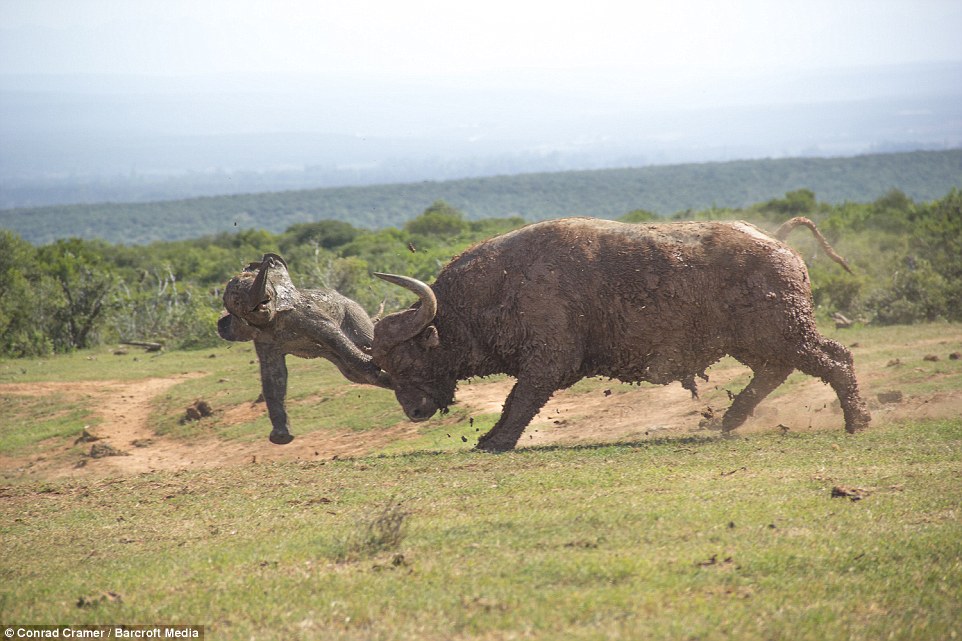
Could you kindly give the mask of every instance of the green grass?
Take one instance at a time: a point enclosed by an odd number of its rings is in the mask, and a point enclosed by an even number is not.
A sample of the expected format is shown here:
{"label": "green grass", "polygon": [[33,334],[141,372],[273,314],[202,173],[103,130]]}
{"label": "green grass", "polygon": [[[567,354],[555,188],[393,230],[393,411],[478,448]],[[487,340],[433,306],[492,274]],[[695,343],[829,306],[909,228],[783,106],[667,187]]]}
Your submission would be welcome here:
{"label": "green grass", "polygon": [[63,381],[130,380],[158,376],[170,376],[196,371],[196,367],[211,353],[219,353],[233,350],[228,348],[188,351],[167,351],[156,353],[148,353],[136,347],[124,348],[127,353],[123,355],[114,355],[116,348],[101,347],[94,349],[77,351],[72,353],[35,359],[0,359],[0,383],[25,383],[41,381]]}
{"label": "green grass", "polygon": [[[840,430],[751,433],[726,440],[713,433],[598,445],[529,448],[494,457],[467,449],[498,417],[454,405],[448,415],[420,424],[418,437],[386,445],[378,455],[350,460],[258,464],[92,480],[15,480],[0,487],[0,621],[28,623],[193,623],[207,626],[209,638],[438,639],[949,639],[962,633],[962,419],[873,423],[872,429],[853,437]],[[266,416],[231,426],[224,413],[254,401],[260,390],[253,351],[244,345],[157,355],[90,352],[47,360],[0,361],[0,382],[123,380],[201,372],[156,399],[153,420],[157,432],[185,440],[209,433],[224,439],[262,439],[268,428]],[[901,389],[909,395],[962,389],[962,365],[946,355],[962,349],[957,326],[935,324],[908,328],[862,328],[825,332],[851,347],[865,389]],[[374,429],[404,420],[389,391],[346,385],[329,363],[290,358],[290,406],[295,432]],[[0,396],[0,453],[21,453],[75,437],[72,426],[93,421],[93,403],[83,395],[38,397]],[[201,397],[216,409],[202,428],[177,424],[184,407]],[[607,380],[579,382],[573,393],[596,394],[627,389]],[[114,591],[121,599],[78,608],[78,600]],[[862,488],[863,499],[831,498],[834,486]],[[795,374],[775,395],[789,393],[809,378]]]}
{"label": "green grass", "polygon": [[[265,406],[260,403],[261,415],[250,422],[233,423],[225,420],[224,410],[254,402],[261,392],[258,364],[252,348],[246,345],[228,349],[206,350],[199,354],[201,360],[194,365],[208,372],[206,376],[177,384],[157,401],[153,428],[160,434],[186,438],[212,433],[222,438],[248,440],[262,439],[271,429]],[[339,430],[363,431],[379,428],[405,420],[392,392],[372,387],[350,385],[340,374],[335,367],[325,360],[307,360],[287,356],[289,376],[287,406],[292,428],[297,435],[317,430]],[[197,399],[204,399],[220,412],[204,423],[204,431],[198,431],[196,425],[180,425],[179,420],[185,408]]]}
{"label": "green grass", "polygon": [[78,437],[84,425],[97,425],[99,419],[86,402],[67,400],[62,394],[52,394],[40,397],[34,397],[12,394],[0,394],[0,416],[3,416],[3,427],[0,427],[0,452],[7,454],[18,454],[35,448],[38,444],[50,439],[62,440]]}
{"label": "green grass", "polygon": [[[165,473],[102,481],[29,484],[4,488],[0,508],[0,605],[3,621],[64,623],[173,622],[205,624],[212,638],[439,639],[463,638],[610,639],[950,639],[962,629],[962,420],[889,426],[852,437],[838,431],[728,439],[688,437],[590,447],[528,449],[498,456],[470,452],[416,453],[320,463],[251,465],[208,471]],[[363,545],[373,520],[392,504],[404,512],[403,534],[385,545]],[[107,591],[121,594],[121,601],[78,609],[77,599]],[[858,486],[868,492],[861,501],[830,497],[834,485]]]}

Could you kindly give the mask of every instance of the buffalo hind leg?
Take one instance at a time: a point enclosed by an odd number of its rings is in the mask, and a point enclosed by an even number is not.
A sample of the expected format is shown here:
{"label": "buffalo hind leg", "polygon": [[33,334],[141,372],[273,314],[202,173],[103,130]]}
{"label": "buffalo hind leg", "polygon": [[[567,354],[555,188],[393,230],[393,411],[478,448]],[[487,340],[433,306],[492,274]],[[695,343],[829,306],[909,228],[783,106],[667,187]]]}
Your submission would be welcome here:
{"label": "buffalo hind leg", "polygon": [[784,382],[793,369],[791,366],[767,364],[753,368],[754,376],[746,387],[735,396],[732,403],[723,418],[721,427],[724,433],[729,433],[744,423],[762,400]]}
{"label": "buffalo hind leg", "polygon": [[552,395],[555,389],[548,386],[543,386],[520,378],[508,396],[501,416],[493,428],[479,439],[476,449],[492,452],[503,452],[513,449],[524,430]]}
{"label": "buffalo hind leg", "polygon": [[846,431],[852,433],[868,427],[871,417],[860,395],[855,375],[852,355],[847,349],[835,341],[818,336],[816,344],[799,351],[797,368],[809,375],[817,377],[831,385],[838,397],[844,415]]}

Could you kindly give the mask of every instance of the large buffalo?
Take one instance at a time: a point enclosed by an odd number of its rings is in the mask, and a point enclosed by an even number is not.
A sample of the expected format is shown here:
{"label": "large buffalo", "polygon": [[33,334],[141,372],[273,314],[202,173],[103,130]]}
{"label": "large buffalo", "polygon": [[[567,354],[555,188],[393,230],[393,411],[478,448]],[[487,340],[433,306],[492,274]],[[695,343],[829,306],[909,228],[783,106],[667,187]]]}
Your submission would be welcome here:
{"label": "large buffalo", "polygon": [[626,224],[583,217],[533,224],[473,246],[447,265],[432,286],[408,277],[380,273],[379,277],[417,293],[421,301],[410,309],[387,316],[376,325],[372,352],[375,362],[392,377],[399,402],[410,419],[421,422],[452,403],[457,380],[503,372],[518,379],[495,426],[477,442],[479,450],[504,451],[514,447],[525,427],[556,390],[566,388],[585,376],[601,375],[631,382],[669,383],[678,380],[695,395],[695,375],[707,380],[704,370],[728,353],[752,369],[755,377],[734,399],[720,426],[727,432],[742,424],[761,400],[797,369],[830,383],[839,397],[849,433],[866,427],[871,419],[860,396],[849,350],[821,336],[816,328],[808,274],[802,258],[780,240],[799,223],[810,227],[830,256],[845,265],[806,218],[791,219],[772,237],[745,222],[697,222],[658,224]]}
{"label": "large buffalo", "polygon": [[269,441],[285,445],[293,440],[285,405],[287,382],[286,354],[307,358],[323,357],[334,363],[345,377],[352,381],[391,388],[391,379],[372,362],[370,351],[373,332],[373,321],[358,303],[331,289],[297,289],[289,276],[286,262],[277,254],[268,253],[258,262],[250,264],[245,271],[231,280],[225,288],[224,302],[227,312],[218,323],[218,333],[222,338],[232,341],[253,341],[259,361],[262,389],[272,425]]}

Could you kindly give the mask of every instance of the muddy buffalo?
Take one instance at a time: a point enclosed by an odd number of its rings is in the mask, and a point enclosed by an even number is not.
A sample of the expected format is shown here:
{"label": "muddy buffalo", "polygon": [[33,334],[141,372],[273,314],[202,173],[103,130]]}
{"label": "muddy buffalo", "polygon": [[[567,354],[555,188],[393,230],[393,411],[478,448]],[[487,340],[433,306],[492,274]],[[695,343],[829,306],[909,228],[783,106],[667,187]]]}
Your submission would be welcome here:
{"label": "muddy buffalo", "polygon": [[388,315],[375,326],[372,354],[376,364],[391,376],[399,402],[410,419],[421,422],[452,403],[457,380],[506,372],[517,379],[496,425],[477,442],[478,449],[500,452],[514,447],[526,426],[553,394],[584,377],[600,375],[625,381],[664,384],[677,381],[696,395],[695,376],[708,380],[704,370],[727,354],[753,369],[753,379],[734,399],[720,425],[726,433],[742,424],[762,400],[797,369],[831,384],[838,396],[849,433],[866,427],[871,419],[860,396],[849,350],[820,335],[816,327],[808,273],[802,257],[781,241],[797,225],[809,226],[829,255],[848,269],[808,219],[796,218],[783,225],[773,238],[751,224],[740,222],[697,222],[633,225],[584,217],[536,223],[473,246],[446,266],[432,286],[405,276],[378,274],[383,279],[413,291],[421,300],[410,309]]}

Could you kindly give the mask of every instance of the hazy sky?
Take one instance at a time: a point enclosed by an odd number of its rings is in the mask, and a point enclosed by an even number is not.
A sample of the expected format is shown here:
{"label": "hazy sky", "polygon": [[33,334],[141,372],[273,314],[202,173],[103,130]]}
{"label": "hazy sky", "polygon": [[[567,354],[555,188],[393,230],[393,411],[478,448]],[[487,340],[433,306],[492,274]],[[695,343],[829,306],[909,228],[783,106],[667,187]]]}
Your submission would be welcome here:
{"label": "hazy sky", "polygon": [[0,73],[124,73],[173,75],[233,72],[380,74],[396,76],[432,76],[512,70],[631,69],[653,76],[677,71],[709,75],[928,61],[962,61],[962,3],[958,0],[674,0],[639,2],[594,0],[590,2],[491,0],[473,2],[382,0],[0,0]]}

